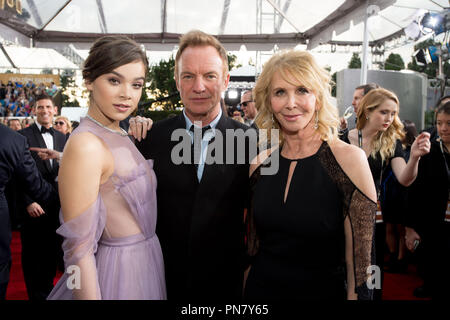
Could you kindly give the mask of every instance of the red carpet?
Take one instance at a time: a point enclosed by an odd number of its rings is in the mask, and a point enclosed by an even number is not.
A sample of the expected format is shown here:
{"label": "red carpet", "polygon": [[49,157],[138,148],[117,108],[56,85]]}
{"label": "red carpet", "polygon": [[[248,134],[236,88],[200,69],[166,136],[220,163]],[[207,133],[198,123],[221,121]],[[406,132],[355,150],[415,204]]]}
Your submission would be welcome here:
{"label": "red carpet", "polygon": [[[422,284],[421,280],[417,275],[416,268],[410,264],[407,274],[399,274],[385,273],[383,296],[383,300],[425,300],[421,299],[415,298],[412,293],[414,289]],[[13,232],[13,237],[11,245],[12,257],[12,266],[6,298],[8,300],[27,300],[28,298],[24,281],[21,262],[21,245],[19,232]],[[55,284],[57,280],[55,277]]]}
{"label": "red carpet", "polygon": [[28,300],[28,297],[22,271],[21,256],[21,247],[20,232],[14,231],[11,243],[12,265],[10,275],[10,279],[7,290],[6,299],[9,300]]}

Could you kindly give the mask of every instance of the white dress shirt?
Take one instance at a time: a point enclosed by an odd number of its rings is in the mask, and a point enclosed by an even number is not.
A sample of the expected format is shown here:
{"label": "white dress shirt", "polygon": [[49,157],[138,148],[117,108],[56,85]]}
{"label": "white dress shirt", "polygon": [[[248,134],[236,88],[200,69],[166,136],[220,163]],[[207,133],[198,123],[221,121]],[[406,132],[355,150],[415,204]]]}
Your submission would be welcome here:
{"label": "white dress shirt", "polygon": [[[47,148],[48,149],[54,150],[54,144],[53,137],[50,133],[46,132],[47,133],[41,133]],[[40,132],[42,125],[37,122],[36,123],[37,126]],[[53,166],[53,159],[48,160],[50,161],[51,166]]]}

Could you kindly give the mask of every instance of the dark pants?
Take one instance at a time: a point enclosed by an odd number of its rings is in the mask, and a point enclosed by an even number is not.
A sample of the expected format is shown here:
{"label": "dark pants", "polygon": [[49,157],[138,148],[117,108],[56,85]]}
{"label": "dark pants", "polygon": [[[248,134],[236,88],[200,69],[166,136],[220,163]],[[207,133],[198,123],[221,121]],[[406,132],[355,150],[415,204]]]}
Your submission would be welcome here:
{"label": "dark pants", "polygon": [[62,265],[62,251],[61,246],[62,240],[60,236],[56,234],[56,225],[47,211],[43,216],[36,218],[27,217],[23,222],[21,229],[22,253],[22,263],[24,278],[28,295],[30,300],[45,300],[53,288],[53,283],[56,272]]}
{"label": "dark pants", "polygon": [[424,285],[431,293],[433,299],[439,300],[450,299],[450,278],[447,271],[450,270],[450,223],[442,223],[429,226],[419,233],[422,239],[422,241],[417,251],[418,255],[418,264],[420,275],[424,281]]}
{"label": "dark pants", "polygon": [[5,300],[6,296],[6,293],[9,280],[10,269],[11,265],[11,261],[0,264],[0,300]]}

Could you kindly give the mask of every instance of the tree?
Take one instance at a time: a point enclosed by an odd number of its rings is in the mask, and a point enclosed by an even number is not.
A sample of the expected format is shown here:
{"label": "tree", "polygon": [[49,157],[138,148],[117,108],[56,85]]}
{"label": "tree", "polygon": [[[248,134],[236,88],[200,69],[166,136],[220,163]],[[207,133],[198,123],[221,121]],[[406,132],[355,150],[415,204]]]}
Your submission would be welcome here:
{"label": "tree", "polygon": [[[337,83],[336,82],[337,76],[337,72],[336,72],[332,74],[331,79],[330,86],[331,84],[331,95],[334,97],[336,97],[336,87]],[[330,74],[331,72],[331,68],[330,66],[326,66],[325,68]]]}
{"label": "tree", "polygon": [[52,69],[46,68],[45,68],[41,70],[41,74],[53,74],[53,73]]}
{"label": "tree", "polygon": [[360,69],[362,65],[361,59],[359,58],[359,54],[355,52],[352,56],[350,61],[348,65],[348,68],[353,69]]}
{"label": "tree", "polygon": [[398,54],[391,53],[385,62],[384,67],[385,70],[392,70],[399,71],[404,69],[405,67],[404,61],[403,61],[402,57]]}
{"label": "tree", "polygon": [[61,73],[60,77],[61,95],[61,107],[65,106],[69,104],[72,106],[80,106],[77,100],[73,101],[75,102],[69,102],[69,96],[67,95],[69,88],[73,87],[75,83],[74,77],[75,73],[75,71],[70,69],[66,69]]}
{"label": "tree", "polygon": [[[173,110],[177,107],[182,106],[178,93],[176,85],[174,78],[175,60],[172,55],[168,60],[162,60],[157,64],[151,66],[146,81],[150,83],[148,89],[154,97],[154,100],[158,100],[169,96],[173,96],[167,100],[155,104],[161,106],[167,110]],[[145,89],[141,98],[141,103],[150,101],[147,96]]]}
{"label": "tree", "polygon": [[[408,69],[411,70],[424,73],[426,74],[428,78],[436,78],[437,74],[438,66],[438,62],[436,61],[423,65],[419,65],[416,61],[414,57],[413,57],[411,62],[407,66]],[[432,39],[427,40],[422,42],[415,45],[414,50],[416,51],[420,49],[428,50],[426,49],[431,46],[436,46],[441,45]],[[443,66],[443,73],[446,78],[450,78],[450,64],[446,61]]]}
{"label": "tree", "polygon": [[236,68],[242,67],[242,64],[236,64],[237,56],[229,53],[227,54],[228,62],[228,66],[230,71]]}
{"label": "tree", "polygon": [[331,95],[334,97],[336,97],[337,85],[337,72],[334,72],[332,75],[332,86]]}

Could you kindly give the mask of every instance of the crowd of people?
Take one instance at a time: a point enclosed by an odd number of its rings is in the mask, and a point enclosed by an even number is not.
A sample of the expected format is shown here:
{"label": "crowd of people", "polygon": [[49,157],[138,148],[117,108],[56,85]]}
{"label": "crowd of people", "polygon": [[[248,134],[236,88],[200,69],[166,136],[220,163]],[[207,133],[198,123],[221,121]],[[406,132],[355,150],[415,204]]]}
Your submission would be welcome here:
{"label": "crowd of people", "polygon": [[[49,185],[59,192],[59,201],[42,201],[50,192],[45,188],[38,193],[28,186],[21,202],[22,221],[23,269],[30,299],[166,299],[175,301],[346,300],[381,300],[384,271],[405,273],[406,250],[422,252],[421,263],[428,295],[436,299],[448,298],[446,270],[450,266],[449,197],[450,102],[443,99],[437,107],[434,134],[414,132],[412,123],[399,118],[400,101],[394,92],[373,83],[354,89],[354,118],[340,119],[337,108],[331,103],[331,78],[309,52],[290,50],[274,54],[264,66],[254,88],[241,94],[241,113],[228,115],[221,96],[229,82],[227,52],[214,36],[193,30],[181,37],[175,61],[175,81],[185,108],[181,114],[153,123],[150,119],[130,116],[137,107],[148,69],[147,57],[136,42],[124,36],[103,36],[93,44],[84,65],[83,77],[91,98],[88,113],[72,133],[69,120],[57,116],[57,109],[49,95],[36,96],[33,109],[37,122],[18,132],[27,140],[1,138],[0,146],[21,143],[31,147],[33,180],[24,183]],[[10,232],[2,229],[0,236],[0,279],[8,279],[10,261],[9,245]],[[0,168],[0,176],[21,185],[25,170],[19,165]],[[53,281],[57,269],[65,271],[55,287]],[[0,298],[4,296],[7,280],[0,284]],[[9,155],[0,148],[0,162]],[[266,169],[274,166],[277,170],[269,174]],[[77,279],[70,287],[68,277]],[[385,256],[391,257],[384,267]]]}
{"label": "crowd of people", "polygon": [[[18,131],[28,127],[34,123],[35,123],[35,119],[33,117],[33,112],[31,116],[26,118],[6,117],[0,119],[0,123],[6,126],[15,131]],[[79,123],[78,121],[70,121],[66,116],[57,115],[54,119],[53,125],[55,130],[57,130],[66,135],[69,136],[75,126],[76,127]]]}
{"label": "crowd of people", "polygon": [[47,86],[43,83],[36,84],[31,80],[26,83],[9,81],[6,83],[0,80],[0,117],[27,117],[31,115],[31,108],[34,102],[35,97],[44,93],[48,94],[49,96],[53,96],[58,92],[58,88],[54,82]]}

